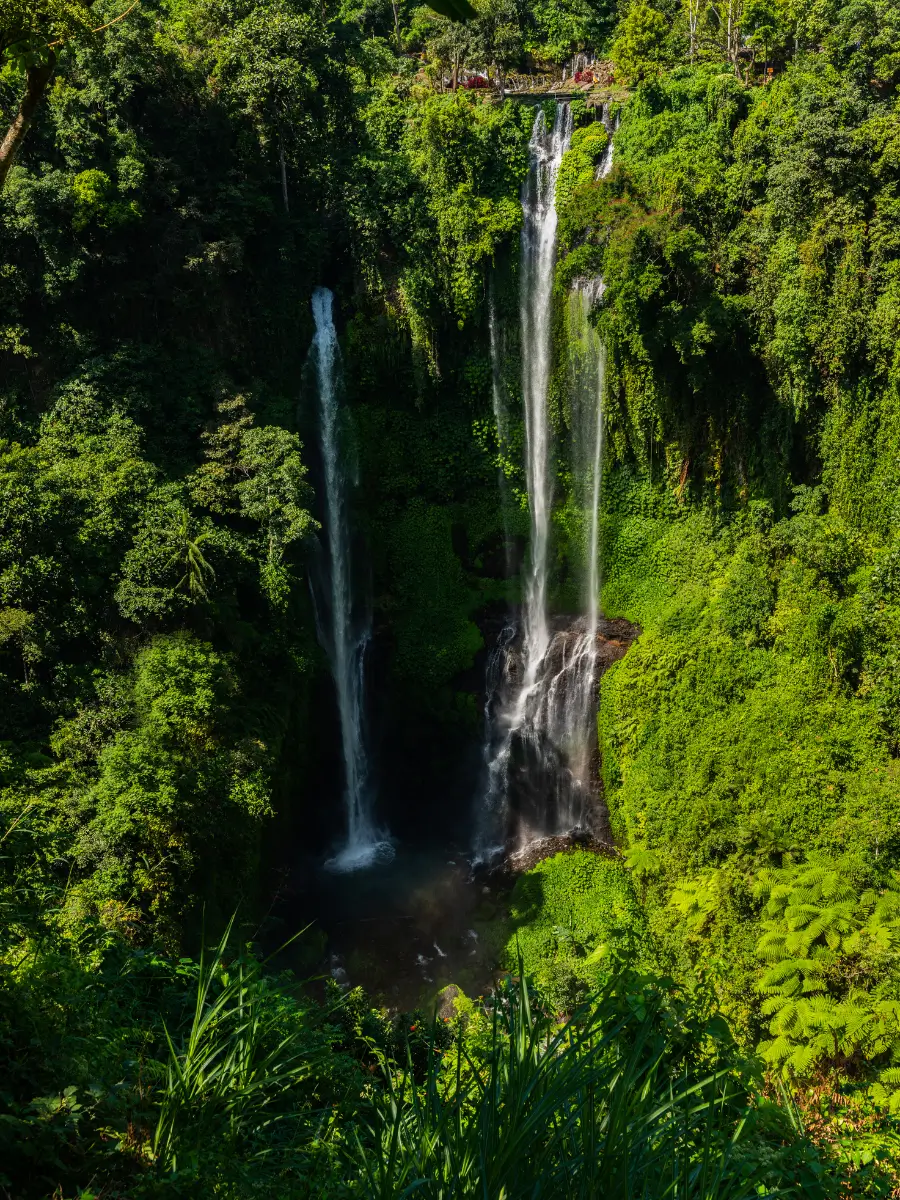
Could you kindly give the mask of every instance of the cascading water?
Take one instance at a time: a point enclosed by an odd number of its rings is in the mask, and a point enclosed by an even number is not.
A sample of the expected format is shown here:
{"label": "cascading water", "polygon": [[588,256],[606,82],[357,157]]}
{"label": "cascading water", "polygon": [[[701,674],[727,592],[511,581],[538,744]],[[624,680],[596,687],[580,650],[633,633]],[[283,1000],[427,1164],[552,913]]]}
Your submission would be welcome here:
{"label": "cascading water", "polygon": [[570,395],[570,425],[572,433],[572,465],[579,492],[578,499],[584,518],[584,537],[583,608],[589,631],[596,632],[599,614],[599,508],[604,428],[602,406],[605,381],[605,347],[590,320],[591,312],[602,296],[603,286],[601,279],[578,279],[569,293],[566,316]]}
{"label": "cascading water", "polygon": [[557,173],[572,134],[572,118],[569,104],[558,104],[552,129],[548,131],[543,108],[538,110],[529,144],[530,164],[522,199],[523,215],[520,312],[523,366],[522,385],[526,435],[526,476],[530,513],[530,557],[525,581],[523,694],[533,685],[550,640],[547,613],[548,561],[552,484],[549,460],[550,438],[547,404],[551,359],[552,294],[556,247],[557,217],[555,198]]}
{"label": "cascading water", "polygon": [[605,380],[605,352],[601,341],[590,321],[590,312],[603,290],[600,280],[577,285],[570,295],[567,314],[573,475],[579,481],[586,536],[584,551],[584,606],[583,615],[555,630],[535,671],[535,679],[524,690],[524,705],[507,782],[513,789],[518,821],[517,839],[520,845],[537,837],[567,833],[594,824],[596,731],[594,719],[599,666],[599,507],[604,429],[602,403]]}
{"label": "cascading water", "polygon": [[[514,625],[506,625],[488,663],[485,753],[487,784],[476,840],[476,861],[485,861],[511,842],[522,846],[537,837],[562,834],[592,824],[595,809],[596,691],[600,667],[599,556],[599,509],[604,426],[602,405],[605,380],[605,349],[589,317],[603,293],[603,280],[578,281],[570,295],[567,314],[574,475],[580,481],[585,527],[584,615],[552,630],[547,605],[552,484],[547,403],[551,350],[550,327],[556,232],[555,185],[559,164],[571,137],[571,116],[567,105],[559,105],[552,131],[548,133],[542,111],[536,119],[530,145],[530,169],[523,196],[521,328],[526,439],[526,472],[531,522],[531,554],[525,581],[522,638],[517,640]],[[613,164],[611,147],[604,156],[597,175],[605,175]],[[609,643],[606,658],[618,657],[622,642]]]}
{"label": "cascading water", "polygon": [[604,179],[609,173],[612,167],[614,149],[613,148],[613,135],[618,128],[620,119],[618,115],[613,119],[610,114],[610,104],[604,104],[602,110],[602,122],[607,133],[608,137],[607,147],[595,173],[595,179]]}
{"label": "cascading water", "polygon": [[497,431],[498,445],[503,449],[508,438],[508,416],[503,376],[503,349],[501,344],[502,334],[495,307],[492,290],[489,299],[489,338],[492,373],[492,402]]}
{"label": "cascading water", "polygon": [[327,621],[319,620],[320,638],[328,655],[336,690],[344,779],[344,800],[346,815],[346,842],[328,865],[335,870],[355,870],[392,856],[391,844],[375,827],[371,810],[371,791],[365,741],[364,714],[364,656],[370,633],[370,621],[358,621],[355,616],[352,585],[351,542],[347,508],[347,483],[341,446],[340,395],[340,352],[333,317],[333,294],[326,288],[316,288],[311,299],[315,330],[311,353],[315,363],[320,419],[320,431],[324,484],[324,502],[328,553]]}
{"label": "cascading water", "polygon": [[[587,633],[595,652],[599,617],[599,542],[600,498],[604,429],[603,405],[606,373],[606,348],[590,320],[591,312],[602,298],[605,286],[602,278],[598,277],[576,280],[569,297],[568,325],[575,463],[576,473],[584,489],[582,501],[588,520],[585,581]],[[604,105],[603,120],[610,137],[596,176],[601,180],[612,170],[613,144],[608,108]]]}
{"label": "cascading water", "polygon": [[488,733],[485,742],[487,788],[476,831],[476,859],[483,860],[495,853],[507,838],[506,813],[514,751],[518,736],[527,723],[529,700],[550,641],[547,607],[548,561],[552,483],[549,460],[550,438],[547,404],[551,357],[552,290],[555,261],[557,218],[555,195],[558,168],[571,139],[572,117],[568,103],[558,104],[552,129],[548,129],[543,107],[538,110],[529,144],[529,169],[522,196],[520,323],[522,346],[522,385],[526,439],[526,477],[530,515],[530,557],[526,570],[521,652],[514,648],[514,627],[506,626],[489,664],[487,713]]}

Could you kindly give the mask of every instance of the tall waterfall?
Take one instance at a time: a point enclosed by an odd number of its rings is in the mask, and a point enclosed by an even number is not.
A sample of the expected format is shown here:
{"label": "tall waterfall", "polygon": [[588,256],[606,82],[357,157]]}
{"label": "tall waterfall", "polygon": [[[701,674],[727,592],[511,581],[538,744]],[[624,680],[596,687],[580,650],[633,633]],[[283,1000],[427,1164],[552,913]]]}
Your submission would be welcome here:
{"label": "tall waterfall", "polygon": [[336,870],[352,870],[366,866],[393,853],[389,842],[376,830],[371,811],[371,791],[365,741],[364,708],[364,656],[370,633],[370,620],[358,620],[354,611],[350,532],[347,507],[348,484],[341,444],[340,353],[333,317],[333,293],[328,289],[319,287],[313,292],[312,307],[315,329],[311,352],[315,364],[319,405],[321,449],[324,480],[325,523],[328,549],[327,618],[320,621],[320,638],[329,657],[337,698],[344,777],[344,801],[346,816],[346,841],[329,865]]}
{"label": "tall waterfall", "polygon": [[[509,418],[507,390],[504,377],[505,349],[502,324],[497,315],[492,278],[489,291],[488,310],[489,342],[492,379],[492,402],[495,421],[498,447],[501,458],[505,459],[509,452]],[[498,477],[503,517],[504,553],[507,579],[511,573],[511,548],[509,522],[509,507],[510,501],[509,488],[503,466],[498,466]]]}
{"label": "tall waterfall", "polygon": [[[529,171],[522,191],[523,227],[521,238],[520,311],[522,354],[522,386],[526,440],[526,477],[530,516],[530,557],[526,570],[521,648],[515,645],[515,626],[506,626],[490,658],[487,683],[485,759],[487,777],[486,790],[476,830],[476,859],[485,859],[502,847],[506,836],[506,812],[517,741],[529,722],[529,704],[550,640],[547,602],[552,481],[550,466],[550,433],[547,403],[551,364],[552,291],[556,248],[557,215],[555,200],[556,182],[560,163],[571,139],[572,117],[568,103],[558,104],[552,128],[548,128],[543,108],[538,109],[529,144]],[[492,311],[492,350],[496,343],[496,328]]]}
{"label": "tall waterfall", "polygon": [[[521,637],[512,622],[506,625],[488,662],[485,755],[487,783],[476,839],[476,860],[484,860],[510,843],[522,845],[538,837],[563,834],[591,824],[595,804],[596,692],[600,669],[599,550],[599,510],[604,428],[605,348],[589,317],[603,290],[602,279],[578,280],[568,299],[567,320],[573,471],[584,516],[584,605],[581,617],[553,621],[547,609],[552,493],[548,391],[551,363],[551,317],[556,235],[555,184],[560,161],[571,137],[571,116],[567,105],[559,105],[551,131],[539,111],[530,142],[530,170],[523,194],[521,325],[526,446],[526,473],[531,523],[531,553],[525,580]],[[600,178],[611,169],[612,151],[608,149],[598,170]]]}
{"label": "tall waterfall", "polygon": [[522,348],[522,386],[526,433],[526,476],[530,513],[530,558],[525,582],[523,703],[549,644],[547,590],[552,481],[549,462],[550,436],[547,403],[551,361],[552,294],[556,247],[557,217],[555,198],[557,173],[572,134],[572,116],[568,103],[558,104],[552,129],[548,131],[543,108],[538,110],[529,145],[529,170],[522,197],[523,227],[521,242],[521,286],[520,309]]}
{"label": "tall waterfall", "polygon": [[[583,498],[588,517],[587,569],[586,573],[588,633],[595,647],[599,616],[600,577],[599,572],[599,511],[604,431],[603,405],[606,373],[606,347],[590,321],[591,311],[601,300],[605,287],[603,279],[598,276],[591,279],[576,281],[569,298],[570,363],[577,363],[572,389],[577,415],[573,420],[576,433],[576,457],[579,474],[589,492]],[[604,104],[603,117],[608,136],[608,143],[597,172],[598,181],[609,175],[613,164],[613,132],[618,126],[618,116],[614,127],[609,116],[609,106]],[[577,345],[577,358],[570,350]]]}

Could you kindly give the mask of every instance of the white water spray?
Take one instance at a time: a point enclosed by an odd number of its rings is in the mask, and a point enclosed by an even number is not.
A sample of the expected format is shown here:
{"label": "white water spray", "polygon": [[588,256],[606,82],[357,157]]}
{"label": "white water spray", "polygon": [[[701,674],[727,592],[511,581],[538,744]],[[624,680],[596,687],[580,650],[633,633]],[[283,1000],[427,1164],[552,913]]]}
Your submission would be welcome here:
{"label": "white water spray", "polygon": [[604,104],[602,110],[602,121],[608,136],[608,140],[606,148],[599,164],[595,172],[595,178],[599,180],[604,178],[611,172],[613,161],[613,135],[618,128],[620,119],[617,114],[614,121],[610,114],[610,104]]}
{"label": "white water spray", "polygon": [[504,451],[508,438],[508,416],[505,389],[503,378],[503,357],[502,332],[496,312],[493,291],[490,292],[488,313],[489,339],[492,374],[492,401],[499,447]]}
{"label": "white water spray", "polygon": [[530,165],[522,199],[523,215],[520,312],[522,343],[522,383],[526,433],[526,478],[530,510],[530,557],[525,581],[523,694],[532,686],[549,643],[547,592],[550,521],[553,488],[549,462],[550,440],[547,400],[551,362],[552,291],[556,249],[557,217],[555,195],[558,170],[572,134],[572,116],[568,103],[558,104],[552,129],[548,132],[543,107],[537,113],[529,145]]}
{"label": "white water spray", "polygon": [[[605,424],[603,408],[606,374],[606,347],[590,320],[592,311],[602,298],[606,286],[601,276],[586,280],[577,280],[570,294],[570,346],[577,343],[581,357],[581,369],[573,383],[573,393],[579,411],[575,420],[576,436],[576,458],[580,476],[589,486],[587,566],[586,576],[588,633],[596,650],[596,634],[598,629],[600,580],[599,565],[599,540],[600,494]],[[610,173],[613,163],[613,132],[606,104],[602,114],[608,135],[608,143],[597,172],[597,179],[603,179]]]}
{"label": "white water spray", "polygon": [[567,315],[567,333],[572,434],[572,462],[575,477],[580,483],[580,498],[586,530],[583,581],[584,590],[583,615],[555,631],[526,693],[519,736],[525,743],[517,783],[519,811],[518,844],[522,846],[537,837],[564,834],[591,826],[596,796],[596,702],[600,660],[598,637],[600,619],[599,514],[604,428],[605,348],[590,320],[591,311],[602,294],[602,280],[580,281],[570,294]]}
{"label": "white water spray", "polygon": [[371,811],[371,791],[365,743],[364,712],[364,656],[370,633],[370,621],[355,621],[352,584],[351,543],[347,506],[347,482],[341,449],[340,394],[340,352],[333,317],[333,294],[326,288],[316,288],[311,299],[315,330],[311,353],[315,361],[320,414],[320,434],[324,478],[325,522],[328,550],[328,623],[320,622],[320,638],[328,654],[336,690],[344,774],[344,801],[346,816],[346,842],[338,853],[327,865],[333,869],[347,871],[365,867],[393,856],[391,844],[375,827]]}
{"label": "white water spray", "polygon": [[512,573],[512,546],[510,538],[509,519],[510,494],[503,462],[509,454],[509,420],[507,387],[504,376],[505,360],[505,341],[503,328],[496,311],[492,279],[489,290],[488,311],[489,343],[492,377],[492,400],[499,454],[501,461],[498,465],[498,482],[502,507],[505,563],[507,579]]}
{"label": "white water spray", "polygon": [[[488,662],[485,751],[487,786],[476,843],[476,861],[487,859],[512,842],[521,848],[536,838],[591,827],[596,810],[596,692],[600,669],[600,503],[604,432],[605,348],[590,318],[604,291],[600,278],[576,281],[568,301],[567,322],[573,472],[580,485],[579,501],[584,515],[584,604],[582,617],[551,623],[547,610],[552,485],[547,397],[550,372],[552,292],[556,239],[555,183],[560,161],[572,133],[568,106],[560,106],[549,135],[540,112],[530,140],[531,164],[523,199],[521,327],[526,434],[526,470],[531,520],[531,555],[525,582],[523,613],[524,637],[517,643],[515,627],[506,626]],[[596,174],[603,178],[613,166],[611,140]]]}
{"label": "white water spray", "polygon": [[[548,129],[543,107],[538,110],[529,144],[529,172],[522,191],[523,227],[521,238],[520,317],[522,349],[522,383],[526,439],[526,476],[530,515],[530,556],[526,571],[523,619],[524,631],[521,656],[513,649],[515,627],[508,624],[492,654],[488,665],[485,753],[487,784],[476,831],[475,861],[487,860],[502,847],[512,754],[516,740],[527,720],[529,700],[550,642],[547,602],[548,562],[552,492],[550,465],[550,435],[547,401],[551,364],[552,289],[555,264],[557,221],[555,194],[559,166],[571,139],[572,117],[568,103],[558,104],[552,129]],[[497,330],[492,308],[491,315],[492,353],[496,348]],[[495,415],[499,420],[495,352]]]}

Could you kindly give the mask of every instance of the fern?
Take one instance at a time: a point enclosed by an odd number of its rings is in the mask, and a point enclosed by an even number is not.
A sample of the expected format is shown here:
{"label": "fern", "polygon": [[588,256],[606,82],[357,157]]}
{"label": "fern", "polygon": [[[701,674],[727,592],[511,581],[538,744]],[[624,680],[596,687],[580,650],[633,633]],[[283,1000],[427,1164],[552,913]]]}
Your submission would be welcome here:
{"label": "fern", "polygon": [[[860,1055],[873,1062],[886,1054],[900,1055],[900,1000],[874,998],[869,990],[846,985],[851,957],[855,973],[871,974],[900,947],[900,892],[858,891],[840,866],[820,858],[809,863],[761,872],[754,885],[755,896],[764,901],[762,931],[755,951],[766,967],[757,983],[772,1039],[759,1046],[764,1059],[772,1066],[801,1077],[844,1056]],[[881,1074],[882,1090],[891,1085],[886,1073]]]}

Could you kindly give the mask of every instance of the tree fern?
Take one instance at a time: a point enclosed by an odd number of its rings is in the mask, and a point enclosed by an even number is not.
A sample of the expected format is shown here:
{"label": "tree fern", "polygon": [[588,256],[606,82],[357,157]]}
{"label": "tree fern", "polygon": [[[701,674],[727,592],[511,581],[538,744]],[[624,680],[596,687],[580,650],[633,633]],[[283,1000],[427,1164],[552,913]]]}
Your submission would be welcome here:
{"label": "tree fern", "polygon": [[[849,985],[851,963],[855,974],[872,977],[895,955],[900,944],[900,892],[857,889],[840,864],[820,858],[808,863],[761,871],[754,884],[755,895],[764,902],[757,956],[767,965],[756,985],[764,997],[760,1010],[769,1020],[770,1039],[759,1048],[766,1062],[785,1072],[802,1076],[822,1067],[856,1055],[875,1063],[885,1056],[900,1057],[900,1001],[873,997],[870,989]],[[894,1085],[884,1072],[881,1085],[885,1092]]]}

